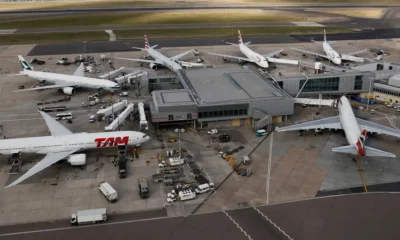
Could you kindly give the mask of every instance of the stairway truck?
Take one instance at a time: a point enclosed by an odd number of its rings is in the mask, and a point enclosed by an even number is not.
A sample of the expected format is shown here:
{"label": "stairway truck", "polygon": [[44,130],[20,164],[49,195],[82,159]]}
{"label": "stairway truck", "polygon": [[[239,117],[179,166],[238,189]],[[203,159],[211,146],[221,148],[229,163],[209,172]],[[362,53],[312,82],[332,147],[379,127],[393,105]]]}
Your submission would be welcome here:
{"label": "stairway truck", "polygon": [[104,222],[107,220],[107,215],[106,208],[101,208],[101,209],[81,210],[71,215],[71,219],[70,221],[72,225],[77,225],[92,224]]}

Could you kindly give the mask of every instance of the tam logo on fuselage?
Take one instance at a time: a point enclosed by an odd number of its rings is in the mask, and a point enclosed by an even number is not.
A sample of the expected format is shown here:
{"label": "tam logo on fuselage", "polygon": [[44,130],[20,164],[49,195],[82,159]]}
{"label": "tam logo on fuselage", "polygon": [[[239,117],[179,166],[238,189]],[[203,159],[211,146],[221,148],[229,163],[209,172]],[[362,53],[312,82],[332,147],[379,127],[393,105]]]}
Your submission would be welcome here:
{"label": "tam logo on fuselage", "polygon": [[99,138],[97,138],[94,140],[97,144],[97,147],[109,147],[121,145],[121,144],[128,145],[129,137],[127,136],[123,136],[125,137],[120,138],[122,137]]}

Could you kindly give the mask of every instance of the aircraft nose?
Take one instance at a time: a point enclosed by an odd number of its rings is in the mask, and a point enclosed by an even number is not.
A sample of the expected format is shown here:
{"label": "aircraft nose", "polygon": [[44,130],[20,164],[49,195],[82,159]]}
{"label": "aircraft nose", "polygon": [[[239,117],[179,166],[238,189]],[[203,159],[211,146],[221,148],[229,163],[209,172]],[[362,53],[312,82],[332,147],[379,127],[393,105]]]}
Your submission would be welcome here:
{"label": "aircraft nose", "polygon": [[262,63],[263,67],[264,68],[268,68],[269,66],[268,62],[267,61],[263,61],[263,65]]}
{"label": "aircraft nose", "polygon": [[336,64],[340,65],[341,63],[341,59],[339,58],[337,59],[336,60]]}

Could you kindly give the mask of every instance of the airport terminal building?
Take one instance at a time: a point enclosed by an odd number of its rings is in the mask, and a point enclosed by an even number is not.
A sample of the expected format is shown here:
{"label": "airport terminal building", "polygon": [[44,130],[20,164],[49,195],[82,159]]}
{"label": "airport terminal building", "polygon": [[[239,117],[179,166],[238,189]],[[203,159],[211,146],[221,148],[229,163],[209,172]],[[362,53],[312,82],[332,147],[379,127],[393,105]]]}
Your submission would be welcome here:
{"label": "airport terminal building", "polygon": [[254,69],[237,66],[231,67],[187,69],[178,72],[176,79],[168,79],[175,87],[179,82],[183,89],[163,89],[154,87],[152,93],[152,100],[150,104],[151,117],[152,122],[158,125],[181,121],[186,121],[192,123],[194,128],[202,128],[205,123],[215,125],[219,124],[235,126],[251,126],[255,129],[265,126],[274,122],[280,122],[294,113],[294,98],[307,80],[307,82],[299,97],[314,97],[321,93],[326,97],[336,97],[346,94],[353,94],[368,93],[375,78],[375,73],[367,71],[353,70],[346,72],[288,76],[284,76],[272,79]]}
{"label": "airport terminal building", "polygon": [[254,71],[240,67],[234,67],[222,68],[192,69],[178,72],[178,76],[184,88],[180,90],[165,90],[153,91],[153,100],[150,104],[151,115],[153,123],[163,123],[175,121],[192,121],[194,128],[202,127],[204,123],[214,122],[236,126],[241,126],[246,125],[255,128],[259,126],[263,127],[269,124],[273,121],[282,121],[282,117],[293,114],[294,106],[294,101],[292,97],[277,87],[271,82]]}

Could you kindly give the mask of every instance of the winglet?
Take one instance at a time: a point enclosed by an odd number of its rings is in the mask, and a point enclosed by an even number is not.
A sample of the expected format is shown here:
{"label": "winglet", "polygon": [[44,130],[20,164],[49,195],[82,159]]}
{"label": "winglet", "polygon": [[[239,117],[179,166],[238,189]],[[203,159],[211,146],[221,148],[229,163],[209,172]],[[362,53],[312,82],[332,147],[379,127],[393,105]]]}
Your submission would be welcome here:
{"label": "winglet", "polygon": [[242,44],[243,42],[242,37],[239,29],[238,32],[238,45]]}
{"label": "winglet", "polygon": [[324,42],[327,42],[326,34],[326,30],[324,28]]}
{"label": "winglet", "polygon": [[25,60],[21,55],[18,55],[19,60],[23,70],[25,71],[26,70],[33,70],[33,69]]}
{"label": "winglet", "polygon": [[144,36],[145,45],[145,49],[149,49],[149,43],[146,33]]}

